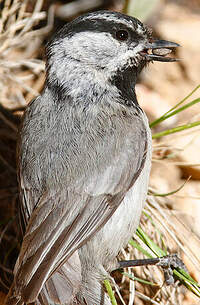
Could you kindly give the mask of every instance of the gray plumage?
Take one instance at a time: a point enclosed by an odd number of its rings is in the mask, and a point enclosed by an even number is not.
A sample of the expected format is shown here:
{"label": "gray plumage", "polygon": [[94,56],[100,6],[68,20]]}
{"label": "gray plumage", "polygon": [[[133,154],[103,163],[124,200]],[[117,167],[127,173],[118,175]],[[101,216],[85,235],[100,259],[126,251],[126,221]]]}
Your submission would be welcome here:
{"label": "gray plumage", "polygon": [[[21,129],[18,148],[20,193],[22,201],[22,212],[26,228],[20,253],[14,271],[14,281],[7,299],[7,304],[20,304],[36,302],[36,304],[50,304],[111,305],[110,301],[103,289],[102,282],[117,265],[116,257],[121,248],[127,244],[138,224],[146,196],[151,162],[151,135],[146,116],[137,103],[134,88],[138,74],[150,59],[142,52],[149,47],[151,36],[148,30],[137,20],[122,14],[105,11],[101,11],[79,17],[64,27],[51,41],[47,47],[47,74],[45,87],[41,95],[30,103],[25,113]],[[128,39],[123,39],[128,34]]]}

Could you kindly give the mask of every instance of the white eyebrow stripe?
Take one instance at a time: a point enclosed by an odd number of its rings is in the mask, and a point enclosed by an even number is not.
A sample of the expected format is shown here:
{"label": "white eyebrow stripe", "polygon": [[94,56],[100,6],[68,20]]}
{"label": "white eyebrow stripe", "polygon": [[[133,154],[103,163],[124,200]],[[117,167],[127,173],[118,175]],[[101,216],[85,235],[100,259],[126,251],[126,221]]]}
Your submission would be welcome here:
{"label": "white eyebrow stripe", "polygon": [[92,19],[96,20],[96,18],[100,18],[101,20],[105,19],[105,21],[110,21],[116,23],[123,24],[133,30],[133,29],[135,30],[134,26],[132,22],[133,21],[130,21],[123,19],[116,18],[115,16],[106,15],[102,16],[101,14],[95,14],[95,15],[93,14],[92,16],[88,16],[84,17],[85,20],[89,20],[88,19],[92,20]]}
{"label": "white eyebrow stripe", "polygon": [[138,34],[141,35],[146,31],[146,27],[141,24],[137,23],[138,24],[134,24],[131,20],[129,21],[123,18],[117,18],[116,16],[112,15],[102,15],[97,13],[94,15],[95,14],[89,15],[84,17],[85,20],[93,20],[91,19],[97,20],[95,19],[100,18],[102,20],[104,19],[105,21],[112,22],[120,24],[123,24],[131,30],[137,31]]}

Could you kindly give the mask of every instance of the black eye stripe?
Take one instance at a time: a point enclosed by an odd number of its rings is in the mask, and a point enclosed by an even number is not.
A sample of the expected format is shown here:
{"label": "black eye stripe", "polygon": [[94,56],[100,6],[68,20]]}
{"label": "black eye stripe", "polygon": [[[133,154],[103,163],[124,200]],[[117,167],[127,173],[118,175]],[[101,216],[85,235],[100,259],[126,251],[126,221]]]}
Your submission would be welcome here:
{"label": "black eye stripe", "polygon": [[[56,40],[65,38],[66,36],[71,38],[74,34],[87,31],[86,32],[90,31],[94,33],[103,33],[101,32],[109,33],[116,39],[119,41],[137,40],[138,42],[142,37],[142,33],[141,35],[137,33],[137,29],[134,25],[134,23],[133,22],[133,27],[127,28],[125,24],[119,22],[115,24],[114,22],[108,21],[105,22],[105,19],[102,19],[98,18],[100,19],[84,20],[79,20],[79,22],[76,21],[79,19],[75,19],[75,21],[64,26],[60,31],[56,33],[52,39],[52,40]],[[129,38],[125,39],[126,35],[125,33],[120,35],[117,39],[117,35],[123,31],[124,33],[124,31],[128,33],[128,37]],[[145,27],[144,29],[144,35],[145,33]]]}
{"label": "black eye stripe", "polygon": [[126,41],[129,37],[129,32],[126,30],[118,30],[116,33],[116,38],[121,41]]}

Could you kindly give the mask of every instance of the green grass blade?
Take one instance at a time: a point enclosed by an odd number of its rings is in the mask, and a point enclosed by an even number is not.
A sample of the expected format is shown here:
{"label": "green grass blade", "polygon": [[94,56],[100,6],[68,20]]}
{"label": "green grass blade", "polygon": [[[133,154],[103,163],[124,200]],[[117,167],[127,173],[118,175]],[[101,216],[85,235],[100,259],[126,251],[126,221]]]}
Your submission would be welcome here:
{"label": "green grass blade", "polygon": [[196,122],[191,123],[175,127],[175,128],[170,129],[157,133],[153,134],[152,137],[154,139],[160,138],[160,137],[169,135],[175,133],[191,128],[195,127],[196,126],[200,125],[200,121],[196,121]]}
{"label": "green grass blade", "polygon": [[147,192],[150,194],[148,195],[152,195],[156,197],[156,196],[160,197],[164,197],[172,195],[176,193],[183,188],[186,183],[190,180],[191,176],[185,181],[184,182],[180,187],[175,190],[168,193],[155,193],[151,191]]}
{"label": "green grass blade", "polygon": [[139,227],[138,228],[136,231],[137,236],[141,239],[142,239],[145,244],[150,248],[157,257],[161,257],[167,255],[167,253],[158,246],[157,245],[157,244],[153,242],[145,232]]}
{"label": "green grass blade", "polygon": [[131,239],[129,242],[129,244],[135,248],[146,256],[150,258],[154,257],[139,244],[135,241]]}
{"label": "green grass blade", "polygon": [[182,269],[177,270],[175,269],[174,268],[173,272],[176,277],[178,277],[181,282],[192,292],[198,297],[200,298],[200,285],[187,273]]}
{"label": "green grass blade", "polygon": [[[177,279],[179,279],[182,283],[184,285],[192,292],[197,296],[200,298],[200,286],[185,270],[178,268],[177,268],[173,270],[173,274],[175,275]],[[161,257],[167,255],[167,252],[162,250],[160,247],[155,244],[143,230],[139,227],[138,228],[136,233],[143,242],[154,252],[157,257]],[[139,250],[139,247],[136,248]],[[144,253],[143,250],[142,253]]]}
{"label": "green grass blade", "polygon": [[[187,96],[178,103],[165,113],[159,118],[150,123],[150,126],[151,128],[157,125],[168,117],[172,115],[169,114],[179,106],[182,104],[197,91],[200,87],[200,85],[199,85],[191,91]],[[190,107],[189,105],[187,108]],[[185,109],[180,110],[182,111]]]}
{"label": "green grass blade", "polygon": [[106,289],[111,301],[112,305],[117,305],[117,303],[116,299],[114,295],[114,293],[112,289],[112,287],[109,280],[107,278],[105,281],[104,279],[104,284]]}
{"label": "green grass blade", "polygon": [[123,275],[135,281],[137,281],[141,283],[153,286],[158,286],[158,284],[145,280],[134,276],[134,275],[124,272],[122,272]]}
{"label": "green grass blade", "polygon": [[150,124],[150,126],[151,128],[161,122],[179,113],[200,102],[200,98],[198,98],[194,100],[179,108],[173,111],[166,115],[161,117],[158,119],[158,123],[155,124],[155,121]]}
{"label": "green grass blade", "polygon": [[143,214],[146,216],[153,226],[155,230],[158,234],[160,238],[160,240],[164,249],[166,250],[164,250],[167,254],[167,248],[164,241],[163,236],[163,235],[156,225],[153,219],[152,218],[147,212],[143,211]]}

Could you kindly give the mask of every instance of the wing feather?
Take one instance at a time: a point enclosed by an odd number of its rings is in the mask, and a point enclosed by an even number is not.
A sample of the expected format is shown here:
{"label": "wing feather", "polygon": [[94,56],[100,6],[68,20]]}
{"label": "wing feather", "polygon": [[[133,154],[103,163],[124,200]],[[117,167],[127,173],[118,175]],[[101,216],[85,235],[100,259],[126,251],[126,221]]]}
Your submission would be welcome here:
{"label": "wing feather", "polygon": [[[117,117],[115,108],[114,115],[104,116],[98,119],[102,125],[98,126],[98,121],[92,122],[92,135],[87,133],[86,126],[79,126],[81,133],[73,132],[72,121],[66,122],[65,116],[60,113],[58,126],[53,125],[52,134],[47,139],[54,139],[55,143],[50,142],[40,145],[41,137],[39,130],[36,134],[35,145],[29,148],[29,142],[32,120],[37,119],[38,126],[42,122],[37,116],[33,116],[34,111],[30,109],[24,122],[20,169],[20,179],[23,196],[23,209],[27,226],[21,250],[15,269],[15,294],[23,297],[24,301],[29,303],[35,300],[48,278],[79,248],[105,224],[115,211],[123,199],[126,193],[134,183],[142,169],[146,158],[147,142],[146,129],[143,122],[143,113],[135,115],[135,111],[126,114],[126,120],[122,123],[125,111],[123,106]],[[66,142],[59,149],[66,152],[65,156],[67,161],[62,156],[58,159],[58,149],[55,153],[56,139],[62,139],[63,132],[67,133],[70,140],[66,151]],[[34,178],[37,173],[38,186],[33,187],[35,182]],[[60,126],[68,126],[67,130],[60,130]],[[40,160],[40,166],[38,166],[36,154]],[[48,182],[48,188],[43,186],[44,182]],[[84,147],[84,151],[79,150],[80,146]],[[74,163],[70,158],[74,155]],[[41,126],[43,134],[46,131]],[[48,177],[42,177],[48,172]],[[67,172],[72,179],[68,179]]]}

